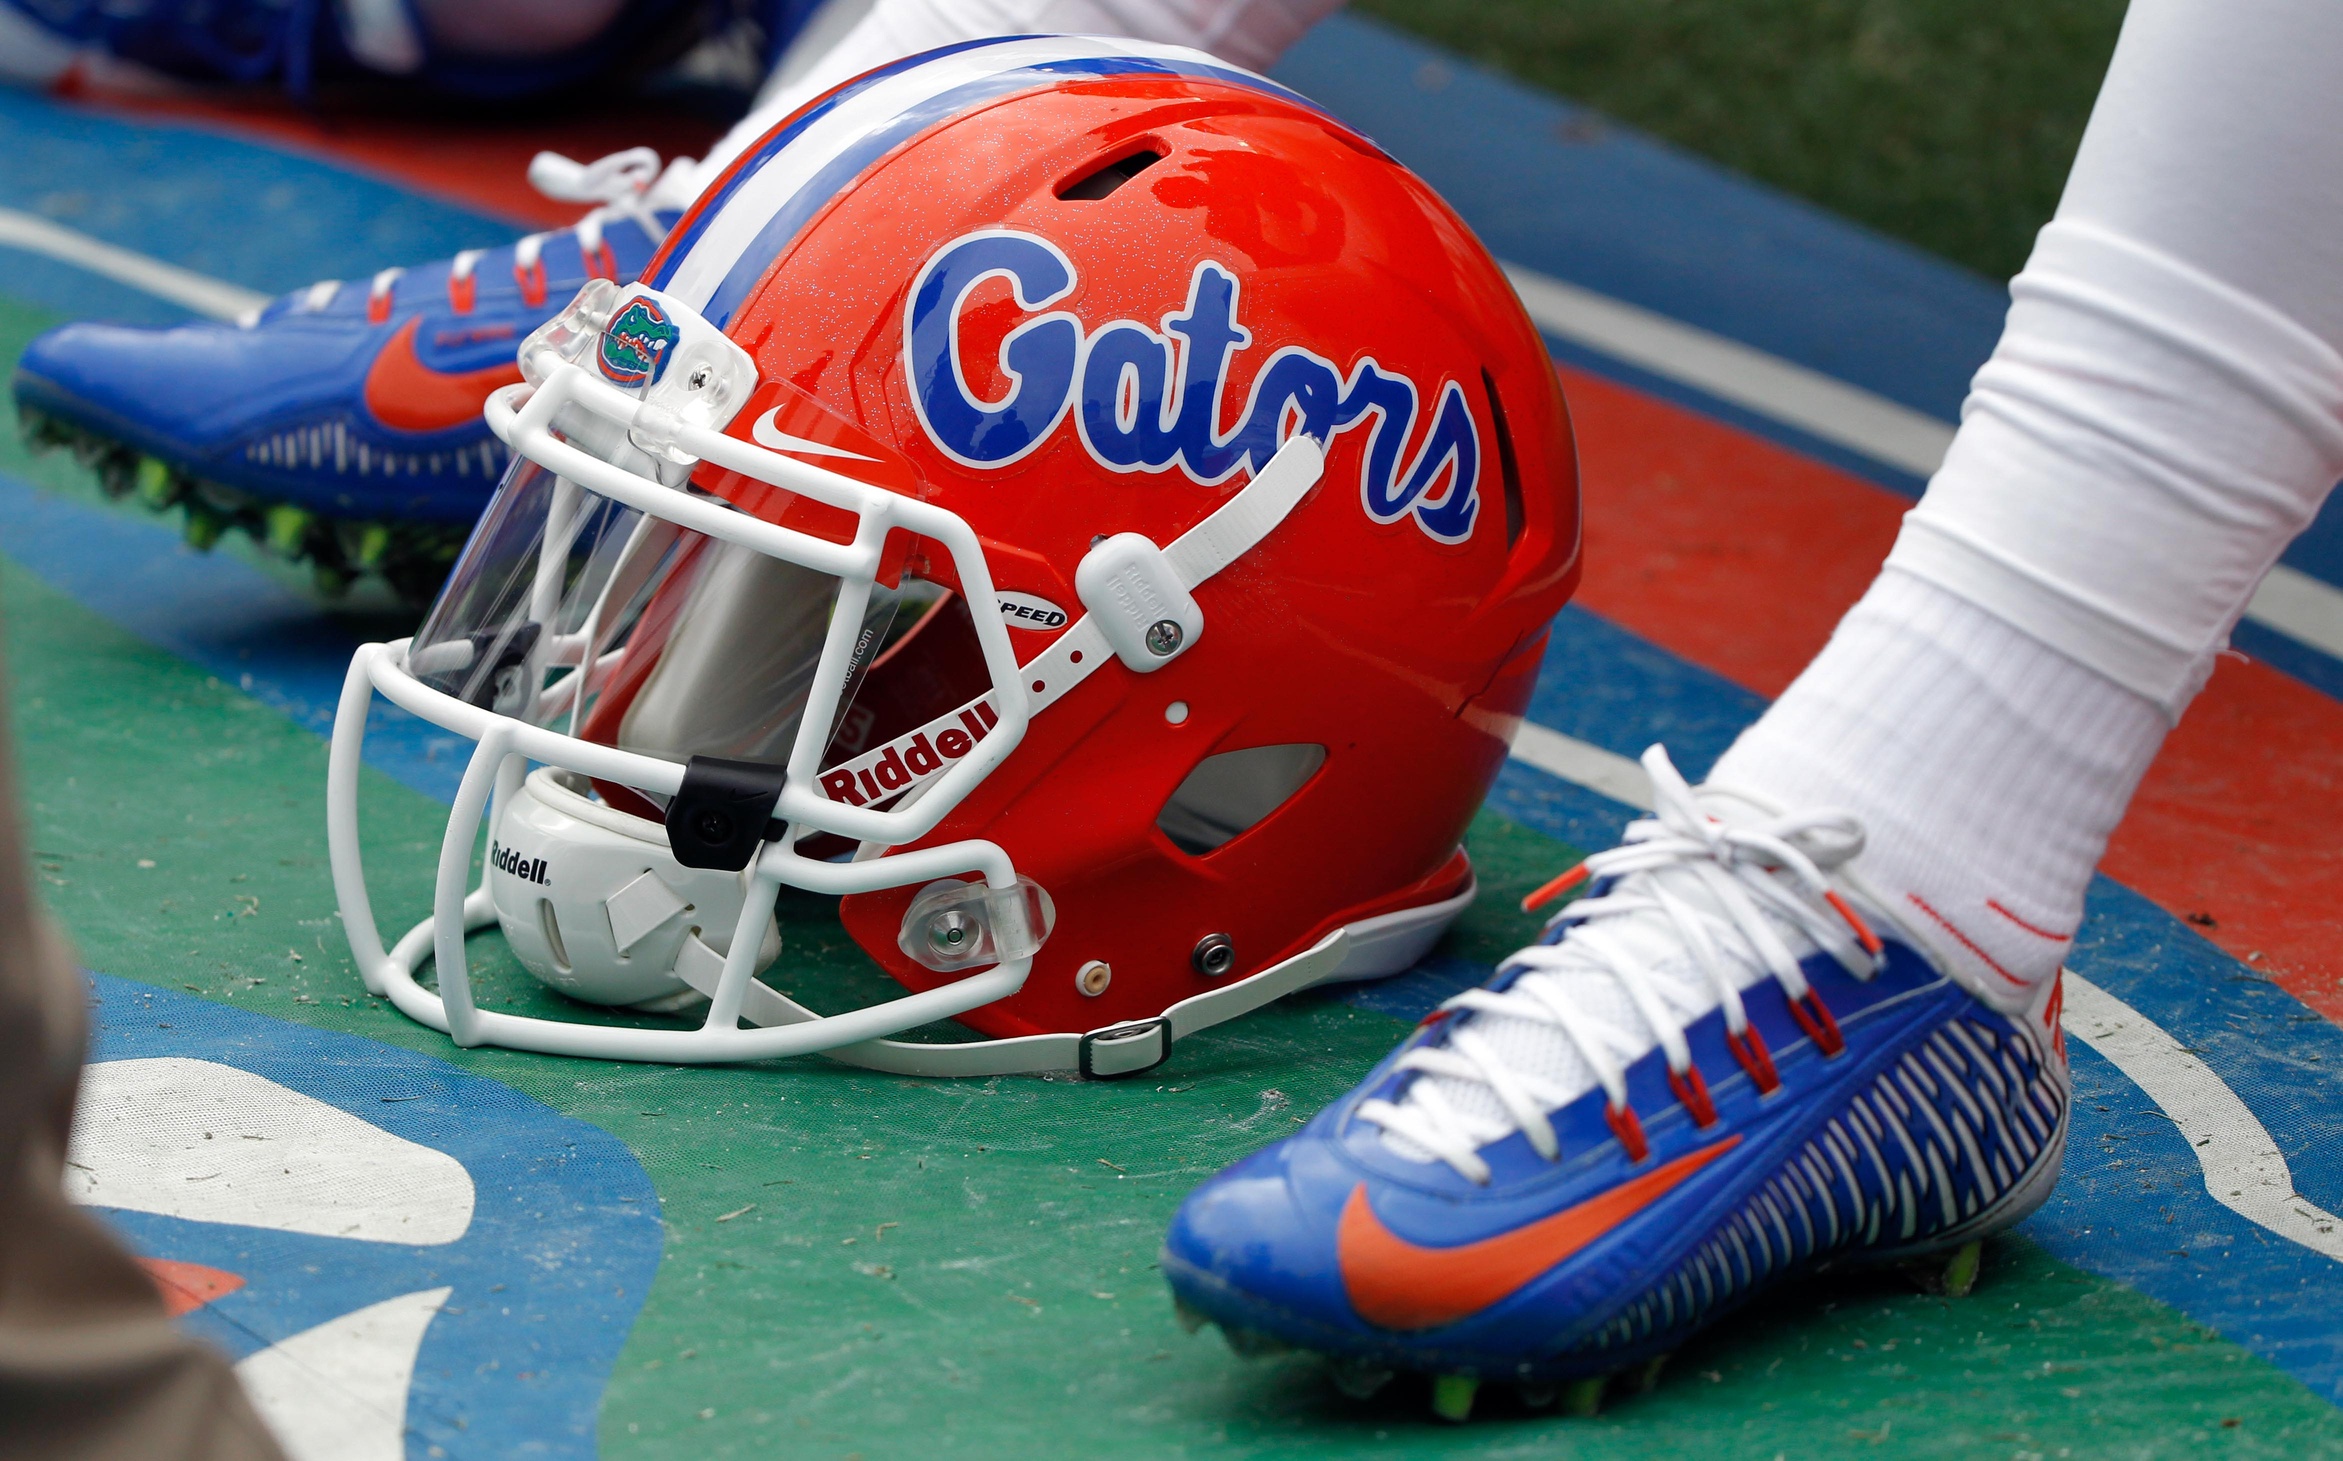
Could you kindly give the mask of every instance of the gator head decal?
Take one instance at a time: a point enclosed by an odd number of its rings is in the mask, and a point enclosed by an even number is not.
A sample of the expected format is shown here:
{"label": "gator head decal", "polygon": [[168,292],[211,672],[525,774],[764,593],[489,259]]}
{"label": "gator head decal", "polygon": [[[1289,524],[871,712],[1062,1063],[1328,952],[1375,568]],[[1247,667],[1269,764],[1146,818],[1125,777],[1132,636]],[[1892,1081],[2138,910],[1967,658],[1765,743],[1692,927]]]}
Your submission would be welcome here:
{"label": "gator head decal", "polygon": [[596,349],[600,373],[620,386],[637,386],[657,382],[681,333],[653,301],[637,297],[617,313],[603,330]]}

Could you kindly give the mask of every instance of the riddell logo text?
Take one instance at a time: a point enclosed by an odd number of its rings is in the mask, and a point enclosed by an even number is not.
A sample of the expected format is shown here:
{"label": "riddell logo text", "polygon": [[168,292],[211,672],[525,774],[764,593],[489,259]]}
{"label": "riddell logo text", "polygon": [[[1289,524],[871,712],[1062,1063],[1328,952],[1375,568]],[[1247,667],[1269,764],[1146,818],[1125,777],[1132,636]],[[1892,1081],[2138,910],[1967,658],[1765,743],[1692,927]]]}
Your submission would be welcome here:
{"label": "riddell logo text", "polygon": [[996,725],[999,717],[989,703],[980,702],[956,713],[957,724],[938,728],[936,723],[849,763],[821,773],[820,783],[827,798],[859,807],[884,800],[966,756]]}
{"label": "riddell logo text", "polygon": [[489,866],[518,878],[542,886],[551,887],[547,861],[541,858],[523,858],[516,852],[492,840]]}

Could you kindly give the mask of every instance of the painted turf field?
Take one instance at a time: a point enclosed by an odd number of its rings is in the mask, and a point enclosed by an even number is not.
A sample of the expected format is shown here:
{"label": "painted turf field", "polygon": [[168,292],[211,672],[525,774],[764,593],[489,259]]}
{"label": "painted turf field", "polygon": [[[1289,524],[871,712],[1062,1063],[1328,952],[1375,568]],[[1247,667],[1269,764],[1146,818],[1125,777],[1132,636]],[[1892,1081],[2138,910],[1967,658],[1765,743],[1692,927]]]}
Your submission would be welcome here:
{"label": "painted turf field", "polygon": [[[1838,1279],[1760,1304],[1680,1356],[1658,1390],[1589,1422],[1525,1415],[1493,1395],[1468,1429],[1438,1429],[1406,1388],[1365,1407],[1339,1401],[1303,1360],[1250,1365],[1177,1330],[1149,1264],[1161,1226],[1186,1186],[1334,1096],[1418,1014],[1525,935],[1509,899],[1614,832],[1626,809],[1517,760],[1473,834],[1489,894],[1424,970],[1344,999],[1303,999],[1186,1042],[1152,1084],[922,1083],[813,1066],[675,1072],[456,1050],[357,993],[324,881],[321,729],[351,643],[381,627],[359,610],[328,611],[232,546],[207,559],[178,548],[172,529],[99,504],[72,465],[7,448],[0,465],[0,575],[35,844],[50,900],[101,972],[99,1061],[202,1060],[251,1072],[462,1162],[476,1195],[471,1224],[452,1242],[403,1245],[113,1207],[141,1250],[243,1280],[188,1319],[239,1356],[285,1356],[337,1316],[444,1289],[413,1343],[407,1455],[663,1455],[1068,1453],[1108,1446],[1140,1455],[1667,1453],[1798,1454],[1871,1442],[1915,1455],[2343,1452],[2343,1266],[2215,1203],[2188,1137],[2113,1065],[2077,1045],[2077,1130],[2059,1199],[1993,1252],[1977,1296],[1951,1305],[1876,1280]],[[1299,49],[1284,72],[1429,174],[1504,257],[1946,418],[1999,321],[1998,290],[1621,133],[1575,143],[1569,110],[1361,24],[1340,23]],[[1916,477],[1678,382],[1559,339],[1589,485],[1589,581],[1559,627],[1533,719],[1618,755],[1662,737],[1697,772],[1794,672],[1870,573]],[[2343,886],[2333,835],[2343,720],[2335,661],[2252,625],[2239,638],[2260,663],[2226,665],[2162,762],[2112,857],[2074,966],[2193,1050],[2261,1119],[2311,1210],[2343,1208],[2335,1099],[2343,992],[2323,910]],[[415,166],[383,142],[283,118],[236,134],[0,97],[0,171],[22,206],[114,243],[250,288],[276,290],[493,239],[512,202],[510,144]],[[459,748],[385,715],[368,792],[367,838],[385,900],[418,910]],[[0,350],[60,317],[177,318],[176,310],[67,265],[12,254]],[[2334,534],[2315,531],[2289,562],[2335,583]],[[505,964],[496,998],[542,999]],[[838,954],[801,921],[793,951]],[[827,958],[820,984],[843,993],[855,976]]]}

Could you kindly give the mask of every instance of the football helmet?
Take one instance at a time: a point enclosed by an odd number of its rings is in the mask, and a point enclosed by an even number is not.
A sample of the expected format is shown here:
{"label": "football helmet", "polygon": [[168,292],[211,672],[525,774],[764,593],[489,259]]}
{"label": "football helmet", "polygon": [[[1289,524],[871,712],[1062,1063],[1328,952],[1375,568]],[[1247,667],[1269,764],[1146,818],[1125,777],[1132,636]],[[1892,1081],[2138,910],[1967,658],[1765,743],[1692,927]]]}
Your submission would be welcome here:
{"label": "football helmet", "polygon": [[[1474,893],[1461,838],[1519,725],[1550,620],[1576,584],[1579,540],[1574,448],[1554,369],[1495,261],[1420,179],[1302,97],[1197,52],[1118,40],[1024,36],[928,54],[849,82],[782,123],[693,204],[637,284],[594,281],[521,347],[523,377],[487,407],[513,464],[419,632],[354,656],[331,746],[329,847],[347,933],[369,987],[459,1042],[620,1059],[717,1061],[812,1053],[911,1074],[1134,1073],[1162,1062],[1175,1038],[1317,981],[1391,974],[1414,964]],[[362,869],[356,797],[365,723],[374,693],[476,743],[441,842],[431,915],[385,950]],[[773,910],[784,889],[834,898],[845,935],[907,992],[822,1015],[757,975],[783,953]],[[481,1009],[466,969],[466,934],[493,926],[528,971],[581,1003],[572,1020]],[[946,1017],[990,1038],[951,1044],[887,1038]],[[684,1014],[674,1029],[596,1019],[589,1004]]]}

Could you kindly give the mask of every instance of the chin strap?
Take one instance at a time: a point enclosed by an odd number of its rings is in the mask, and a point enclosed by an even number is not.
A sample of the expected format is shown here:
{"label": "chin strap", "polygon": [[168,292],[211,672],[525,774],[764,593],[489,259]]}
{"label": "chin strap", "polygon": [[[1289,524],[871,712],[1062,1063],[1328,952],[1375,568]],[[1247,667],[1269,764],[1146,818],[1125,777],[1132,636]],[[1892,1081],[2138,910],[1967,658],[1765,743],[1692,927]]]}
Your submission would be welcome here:
{"label": "chin strap", "polygon": [[[861,1042],[822,1052],[830,1060],[885,1072],[922,1077],[968,1077],[1072,1071],[1093,1079],[1140,1075],[1166,1061],[1176,1040],[1232,1019],[1328,978],[1340,968],[1349,949],[1348,930],[1337,929],[1306,951],[1248,977],[1178,1002],[1156,1017],[1091,1030],[957,1043],[916,1043],[885,1039]],[[817,1019],[817,1014],[753,978],[740,1013],[746,1022],[764,1026],[790,1025]],[[713,997],[726,960],[695,935],[689,935],[677,959],[674,972],[700,993]]]}

